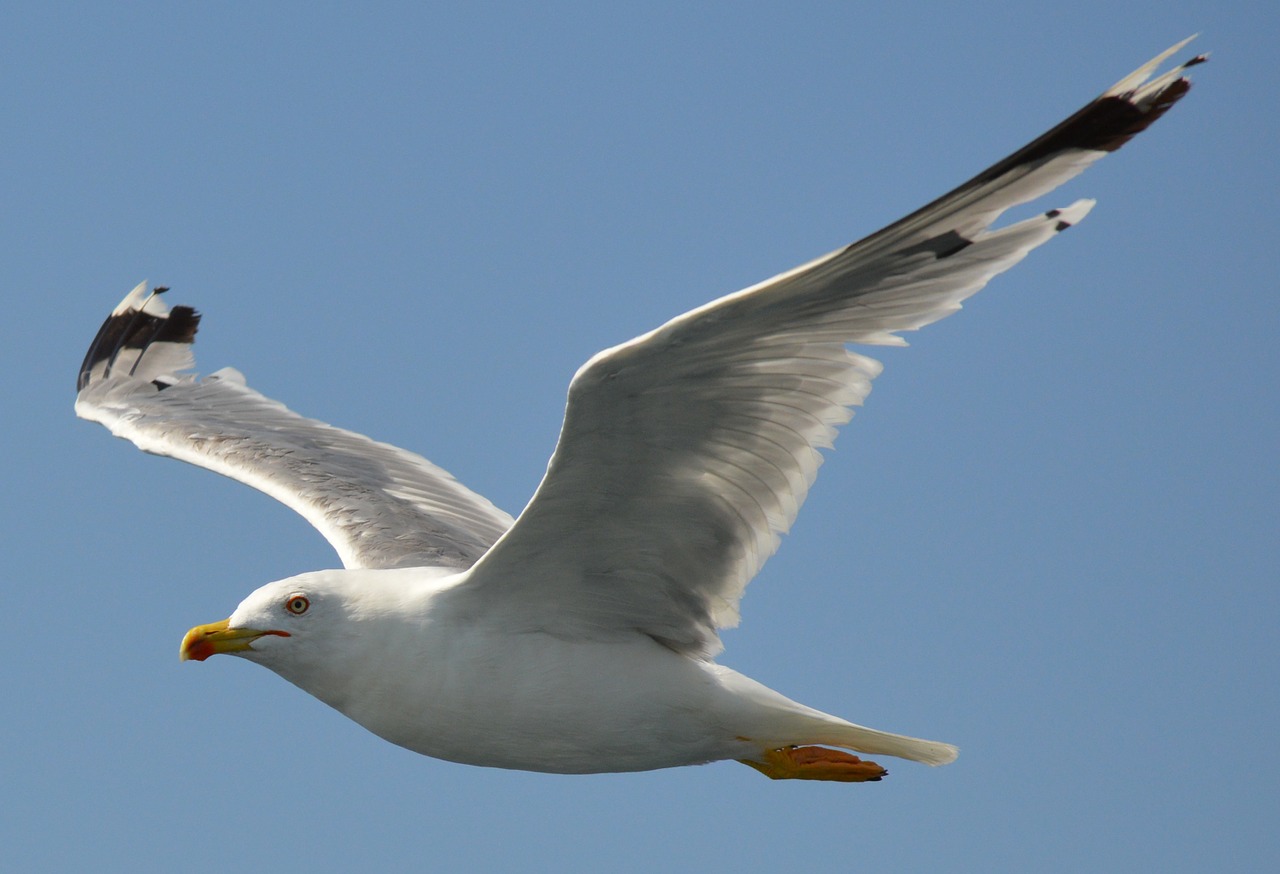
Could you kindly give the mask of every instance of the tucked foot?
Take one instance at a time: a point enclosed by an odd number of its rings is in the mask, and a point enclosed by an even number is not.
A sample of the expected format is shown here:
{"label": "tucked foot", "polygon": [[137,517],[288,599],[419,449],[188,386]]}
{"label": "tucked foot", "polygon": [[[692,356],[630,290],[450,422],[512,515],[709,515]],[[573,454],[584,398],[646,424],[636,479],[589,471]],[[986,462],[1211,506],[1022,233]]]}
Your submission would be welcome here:
{"label": "tucked foot", "polygon": [[800,746],[767,750],[762,753],[761,760],[742,759],[738,760],[773,779],[800,779],[848,782],[880,781],[889,772],[876,763],[863,760],[849,753],[820,746]]}

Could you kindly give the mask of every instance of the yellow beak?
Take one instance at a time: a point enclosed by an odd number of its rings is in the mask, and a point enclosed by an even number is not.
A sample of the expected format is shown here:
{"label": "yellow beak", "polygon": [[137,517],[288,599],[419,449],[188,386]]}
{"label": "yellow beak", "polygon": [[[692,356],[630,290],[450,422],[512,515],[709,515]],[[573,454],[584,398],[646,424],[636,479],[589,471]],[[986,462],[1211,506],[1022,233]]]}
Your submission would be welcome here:
{"label": "yellow beak", "polygon": [[291,636],[286,632],[275,630],[263,630],[229,627],[230,619],[195,627],[188,631],[183,640],[180,649],[180,661],[193,660],[202,661],[213,655],[221,653],[232,653],[250,650],[252,642],[263,635]]}

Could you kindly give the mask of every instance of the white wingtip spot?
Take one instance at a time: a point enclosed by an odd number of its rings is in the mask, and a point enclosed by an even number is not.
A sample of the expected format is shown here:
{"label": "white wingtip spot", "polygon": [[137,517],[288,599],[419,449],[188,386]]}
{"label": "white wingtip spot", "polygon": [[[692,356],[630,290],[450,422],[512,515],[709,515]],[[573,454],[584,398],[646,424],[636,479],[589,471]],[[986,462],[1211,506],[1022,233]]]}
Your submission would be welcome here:
{"label": "white wingtip spot", "polygon": [[1194,34],[1171,47],[1158,55],[1118,82],[1103,93],[1102,97],[1115,97],[1127,95],[1137,90],[1165,60],[1180,50],[1196,38],[1200,34]]}
{"label": "white wingtip spot", "polygon": [[1073,226],[1081,221],[1093,208],[1096,204],[1096,200],[1087,198],[1078,200],[1067,207],[1056,211],[1056,217],[1060,223]]}
{"label": "white wingtip spot", "polygon": [[112,311],[112,316],[119,316],[132,310],[141,311],[153,316],[162,317],[169,313],[169,309],[163,302],[159,294],[167,289],[148,290],[148,281],[144,280],[129,292],[121,302]]}
{"label": "white wingtip spot", "polygon": [[145,279],[134,287],[114,309],[111,315],[120,315],[132,309],[140,309],[147,294],[148,283]]}

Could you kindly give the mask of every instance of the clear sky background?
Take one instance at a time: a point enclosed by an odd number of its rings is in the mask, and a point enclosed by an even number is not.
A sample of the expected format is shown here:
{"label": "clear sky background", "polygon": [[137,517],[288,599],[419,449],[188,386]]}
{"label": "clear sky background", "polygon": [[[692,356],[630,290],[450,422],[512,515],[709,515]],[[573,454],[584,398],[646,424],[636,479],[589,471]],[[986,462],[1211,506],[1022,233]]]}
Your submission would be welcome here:
{"label": "clear sky background", "polygon": [[[0,844],[9,870],[350,870],[373,859],[390,871],[1262,871],[1280,854],[1278,412],[1276,5],[1262,2],[792,3],[731,4],[297,4],[7,3],[0,15],[0,281],[4,289],[3,592]],[[806,703],[876,727],[957,742],[960,761],[941,770],[887,759],[892,775],[879,785],[774,783],[735,763],[641,774],[566,777],[477,769],[422,758],[381,741],[263,669],[232,658],[180,665],[177,646],[188,626],[222,618],[262,582],[337,563],[331,548],[299,518],[260,494],[197,469],[147,456],[72,416],[73,377],[89,340],[120,296],[145,277],[206,313],[197,352],[203,371],[237,365],[256,387],[301,412],[420,451],[513,513],[532,493],[555,441],[569,377],[591,353],[877,229],[1014,150],[1168,45],[1199,30],[1193,50],[1214,52],[1190,96],[1149,132],[1037,207],[1097,196],[1095,212],[903,349],[875,350],[888,367],[827,462],[791,537],[749,589],[722,661]]]}

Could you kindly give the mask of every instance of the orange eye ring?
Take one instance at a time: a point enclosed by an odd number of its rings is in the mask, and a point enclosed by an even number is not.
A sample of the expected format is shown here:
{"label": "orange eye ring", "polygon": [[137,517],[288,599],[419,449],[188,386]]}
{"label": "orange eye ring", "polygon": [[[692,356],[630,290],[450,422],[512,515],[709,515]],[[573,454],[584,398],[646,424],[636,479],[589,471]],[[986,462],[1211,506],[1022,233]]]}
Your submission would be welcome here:
{"label": "orange eye ring", "polygon": [[285,602],[285,609],[289,612],[295,615],[302,615],[309,609],[310,603],[308,598],[299,593],[289,595]]}

